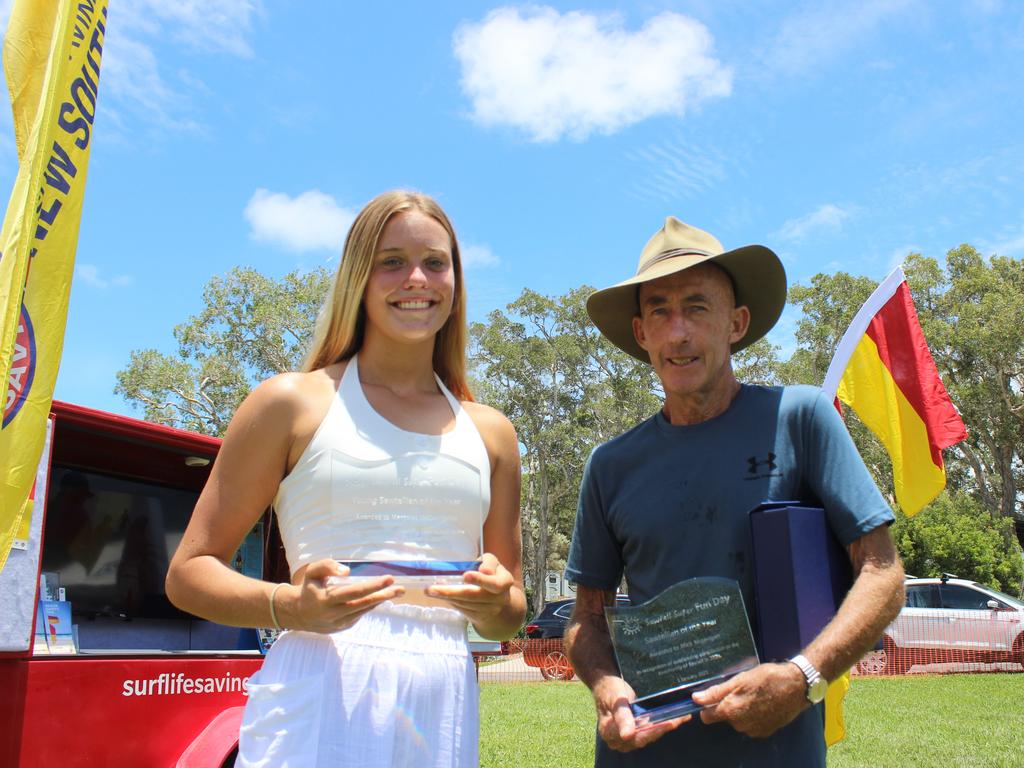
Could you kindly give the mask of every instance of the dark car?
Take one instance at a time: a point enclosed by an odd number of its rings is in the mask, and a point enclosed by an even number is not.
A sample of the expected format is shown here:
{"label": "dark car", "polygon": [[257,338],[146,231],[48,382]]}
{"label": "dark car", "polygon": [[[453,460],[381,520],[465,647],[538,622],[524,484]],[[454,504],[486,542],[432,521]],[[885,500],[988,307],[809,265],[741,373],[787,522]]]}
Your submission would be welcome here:
{"label": "dark car", "polygon": [[568,598],[547,603],[543,608],[525,627],[525,636],[532,639],[553,638],[561,638],[564,634],[564,629],[575,605],[575,598]]}
{"label": "dark car", "polygon": [[[575,673],[564,651],[563,640],[566,625],[572,613],[575,603],[574,597],[550,602],[525,626],[526,639],[523,645],[523,658],[525,663],[530,666],[538,667],[545,680],[571,680]],[[616,595],[616,606],[630,606],[628,595]]]}
{"label": "dark car", "polygon": [[[564,637],[564,630],[575,604],[575,598],[566,598],[547,603],[538,615],[525,625],[525,637],[535,639],[560,638]],[[628,595],[616,595],[616,606],[627,606],[631,605]]]}

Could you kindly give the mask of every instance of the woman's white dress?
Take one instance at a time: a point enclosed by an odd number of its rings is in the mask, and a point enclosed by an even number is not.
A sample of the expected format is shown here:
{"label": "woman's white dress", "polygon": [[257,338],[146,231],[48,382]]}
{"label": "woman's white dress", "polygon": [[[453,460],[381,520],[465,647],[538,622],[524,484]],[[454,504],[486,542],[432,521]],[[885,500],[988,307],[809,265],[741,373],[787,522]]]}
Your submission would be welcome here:
{"label": "woman's white dress", "polygon": [[[478,764],[478,689],[463,616],[452,608],[386,603],[361,617],[353,626],[330,635],[286,630],[272,646],[260,671],[250,679],[236,765],[245,768],[340,766],[348,768],[475,768]],[[455,415],[455,427],[443,435],[425,435],[401,430],[373,411],[362,390],[355,356],[344,371],[338,393],[318,430],[291,473],[282,481],[274,505],[291,571],[324,557],[342,560],[473,560],[479,556],[483,521],[489,505],[490,470],[486,448],[470,417],[438,379]]]}

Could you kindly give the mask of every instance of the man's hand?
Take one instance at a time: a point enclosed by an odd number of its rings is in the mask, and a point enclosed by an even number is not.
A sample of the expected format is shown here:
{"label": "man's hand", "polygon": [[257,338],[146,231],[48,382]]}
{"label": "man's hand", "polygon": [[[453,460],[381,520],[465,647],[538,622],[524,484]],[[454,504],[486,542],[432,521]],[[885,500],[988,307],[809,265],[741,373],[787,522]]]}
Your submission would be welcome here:
{"label": "man's hand", "polygon": [[637,728],[629,702],[635,698],[635,693],[621,677],[607,676],[595,683],[592,690],[598,715],[598,733],[611,749],[622,752],[629,752],[646,746],[690,719],[690,715],[643,728]]}
{"label": "man's hand", "polygon": [[809,704],[806,697],[806,681],[800,669],[794,664],[786,662],[763,664],[733,677],[723,683],[694,694],[692,700],[705,707],[700,715],[704,723],[728,722],[738,732],[754,737],[762,738],[767,737],[796,718]]}

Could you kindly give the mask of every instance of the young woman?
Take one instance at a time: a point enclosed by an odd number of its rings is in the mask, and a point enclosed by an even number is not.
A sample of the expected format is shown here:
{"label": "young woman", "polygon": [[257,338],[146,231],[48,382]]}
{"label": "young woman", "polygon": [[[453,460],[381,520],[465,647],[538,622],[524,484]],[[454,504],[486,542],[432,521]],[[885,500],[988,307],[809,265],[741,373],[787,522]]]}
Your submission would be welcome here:
{"label": "young woman", "polygon": [[[458,244],[448,217],[431,197],[397,190],[372,200],[354,220],[303,371],[279,375],[259,385],[240,406],[230,425],[210,477],[167,575],[167,594],[180,608],[225,625],[285,627],[249,685],[237,765],[451,768],[478,765],[478,691],[466,637],[467,620],[487,639],[512,637],[526,613],[521,573],[519,452],[515,432],[503,414],[473,401],[464,377],[465,295]],[[291,571],[291,583],[276,585],[241,575],[227,565],[244,536],[271,503],[277,516]],[[460,581],[414,589],[391,575],[354,579],[338,560],[480,560]]]}

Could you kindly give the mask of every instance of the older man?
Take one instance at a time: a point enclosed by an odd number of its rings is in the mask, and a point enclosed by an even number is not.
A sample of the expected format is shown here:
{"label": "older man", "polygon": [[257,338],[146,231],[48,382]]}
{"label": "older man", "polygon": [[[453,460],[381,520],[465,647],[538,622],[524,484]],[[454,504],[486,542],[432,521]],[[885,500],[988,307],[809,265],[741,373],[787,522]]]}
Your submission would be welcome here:
{"label": "older man", "polygon": [[[774,326],[785,303],[786,279],[777,255],[760,245],[725,251],[715,237],[670,217],[643,250],[635,276],[591,296],[587,306],[592,320],[611,342],[654,367],[665,392],[664,408],[638,426],[594,450],[584,475],[566,575],[578,585],[577,602],[565,639],[575,670],[593,693],[598,715],[596,766],[700,766],[813,768],[824,764],[822,680],[834,680],[868,651],[902,606],[902,568],[887,529],[894,516],[864,466],[835,409],[816,387],[756,387],[738,382],[731,367],[731,354],[757,341]],[[790,660],[769,660],[693,697],[705,707],[699,715],[638,730],[629,705],[634,693],[618,673],[604,614],[624,576],[634,605],[648,600],[675,583],[692,577],[717,576],[738,580],[747,605],[754,605],[748,512],[764,500],[802,500],[825,507],[829,525],[849,553],[855,583],[834,619],[802,653]]]}

